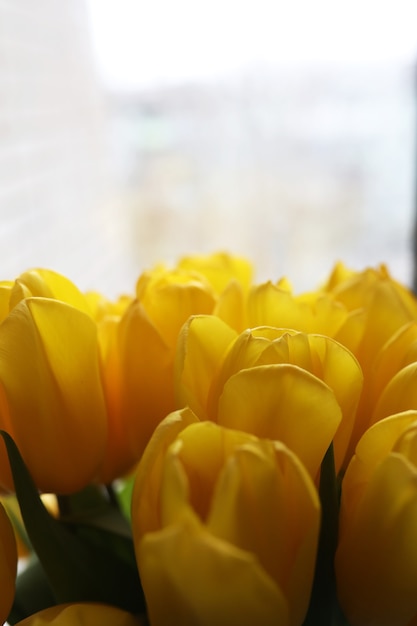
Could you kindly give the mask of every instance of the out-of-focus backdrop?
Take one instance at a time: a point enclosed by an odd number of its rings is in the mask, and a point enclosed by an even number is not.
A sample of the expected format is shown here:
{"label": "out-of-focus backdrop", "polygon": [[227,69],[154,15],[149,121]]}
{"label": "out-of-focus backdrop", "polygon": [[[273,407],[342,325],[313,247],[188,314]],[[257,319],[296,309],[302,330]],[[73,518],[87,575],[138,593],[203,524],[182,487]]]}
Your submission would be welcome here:
{"label": "out-of-focus backdrop", "polygon": [[68,3],[51,0],[0,0],[0,224],[1,278],[11,278],[31,266],[47,266],[66,274],[83,289],[99,288],[110,296],[131,290],[140,271],[160,260],[174,262],[180,255],[225,249],[248,256],[256,263],[258,279],[289,277],[297,290],[313,288],[324,278],[338,258],[355,268],[386,261],[396,277],[410,284],[412,271],[412,235],[415,208],[417,88],[417,4],[409,0],[361,1],[301,0],[213,0],[209,3],[192,0],[72,0]]}

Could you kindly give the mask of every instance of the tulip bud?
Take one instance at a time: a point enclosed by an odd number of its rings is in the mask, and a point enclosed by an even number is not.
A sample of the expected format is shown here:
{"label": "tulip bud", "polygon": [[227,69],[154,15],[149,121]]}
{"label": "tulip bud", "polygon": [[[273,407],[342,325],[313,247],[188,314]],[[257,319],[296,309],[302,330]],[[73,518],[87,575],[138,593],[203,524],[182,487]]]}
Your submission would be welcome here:
{"label": "tulip bud", "polygon": [[[97,478],[99,467],[102,461],[107,433],[107,418],[100,376],[97,331],[95,323],[82,311],[57,300],[31,297],[19,302],[0,326],[0,424],[14,439],[39,489],[56,493],[69,493],[80,489]],[[0,458],[0,482],[5,489],[13,489],[8,470],[8,463],[3,452]]]}
{"label": "tulip bud", "polygon": [[[375,269],[367,269],[361,272],[348,271],[339,263],[334,270],[324,290],[333,296],[335,301],[343,305],[353,316],[348,325],[335,335],[336,339],[345,345],[354,353],[360,364],[364,375],[364,383],[363,392],[358,407],[356,420],[349,449],[348,456],[353,454],[355,445],[363,434],[377,418],[374,414],[377,398],[375,398],[375,383],[378,379],[375,373],[376,363],[383,348],[401,328],[417,318],[417,300],[411,292],[392,278],[384,264]],[[388,407],[388,403],[384,403],[388,411],[384,411],[384,416],[412,407]]]}
{"label": "tulip bud", "polygon": [[[321,461],[333,438],[337,471],[343,466],[354,423],[356,409],[362,387],[362,373],[354,356],[340,344],[327,337],[268,327],[249,329],[237,336],[225,325],[209,316],[191,318],[183,328],[180,338],[178,357],[176,363],[176,387],[178,402],[191,407],[201,419],[210,419],[224,426],[252,433],[260,437],[281,440],[298,455],[314,478],[317,474]],[[306,432],[312,432],[311,436],[306,437]]]}
{"label": "tulip bud", "polygon": [[356,452],[343,479],[339,543],[335,559],[338,593],[341,605],[351,626],[373,625],[378,626],[409,626],[417,621],[417,476],[417,411],[407,411],[383,419],[367,430],[357,445]]}
{"label": "tulip bud", "polygon": [[18,277],[13,284],[10,295],[10,310],[13,308],[22,300],[29,297],[40,297],[58,300],[71,305],[89,315],[91,310],[85,297],[73,283],[67,278],[60,274],[50,270],[38,268],[25,272]]}
{"label": "tulip bud", "polygon": [[316,490],[308,474],[296,456],[281,443],[260,440],[249,434],[224,428],[209,422],[199,422],[189,409],[169,415],[156,430],[138,468],[133,497],[132,518],[136,555],[151,622],[154,626],[177,624],[182,626],[224,624],[301,626],[307,610],[313,578],[319,528],[320,508]]}
{"label": "tulip bud", "polygon": [[[128,471],[137,463],[155,427],[168,413],[176,408],[174,396],[174,364],[179,333],[184,323],[193,315],[213,312],[224,290],[237,278],[248,281],[248,263],[227,255],[214,256],[183,259],[174,270],[158,267],[142,274],[137,283],[136,298],[126,309],[121,316],[107,316],[99,325],[103,378],[109,418],[109,435],[105,462],[100,475],[105,482]],[[227,307],[223,300],[223,313]]]}

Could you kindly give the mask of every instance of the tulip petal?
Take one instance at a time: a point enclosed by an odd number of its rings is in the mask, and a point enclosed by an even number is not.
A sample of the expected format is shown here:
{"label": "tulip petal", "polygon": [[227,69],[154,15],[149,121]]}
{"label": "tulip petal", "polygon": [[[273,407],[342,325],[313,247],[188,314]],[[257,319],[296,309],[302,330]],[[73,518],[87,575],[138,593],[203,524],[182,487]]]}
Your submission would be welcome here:
{"label": "tulip petal", "polygon": [[22,274],[17,278],[11,291],[10,300],[10,308],[14,308],[22,299],[32,296],[37,297],[42,297],[55,299],[71,305],[89,315],[91,312],[87,299],[69,279],[62,275],[53,271],[39,268],[28,271]]}
{"label": "tulip petal", "polygon": [[261,438],[280,440],[298,455],[313,478],[317,475],[323,457],[341,421],[341,411],[334,394],[326,384],[308,372],[293,365],[280,364],[262,366],[238,372],[227,381],[219,400],[218,423],[226,427],[252,433]]}
{"label": "tulip petal", "polygon": [[228,324],[232,328],[239,332],[241,332],[248,327],[246,311],[246,296],[241,284],[233,279],[228,285],[223,292],[219,295],[217,303],[213,313]]}
{"label": "tulip petal", "polygon": [[377,466],[395,447],[396,443],[401,436],[409,427],[417,422],[417,410],[410,410],[387,417],[374,424],[366,431],[357,444],[355,454],[350,463],[343,479],[343,490],[342,507],[344,514],[341,518],[340,529],[340,535],[344,533],[344,518],[353,519],[365,488]]}
{"label": "tulip petal", "polygon": [[214,421],[218,420],[218,400],[228,379],[241,370],[261,365],[267,365],[279,362],[287,362],[289,358],[289,352],[287,342],[278,340],[296,332],[291,330],[263,326],[252,329],[248,329],[241,333],[231,345],[217,374],[213,379],[208,399],[208,417]]}
{"label": "tulip petal", "polygon": [[208,517],[210,506],[218,476],[222,470],[226,458],[235,453],[236,448],[251,443],[258,442],[257,438],[252,435],[236,430],[221,428],[212,422],[199,422],[191,425],[178,434],[176,441],[170,448],[166,456],[164,466],[164,474],[161,491],[161,507],[164,525],[176,522],[182,509],[188,503],[203,522]]}
{"label": "tulip petal", "polygon": [[207,419],[207,406],[209,391],[213,378],[216,374],[225,352],[237,334],[225,322],[214,316],[193,316],[184,326],[179,336],[175,369],[176,375],[177,407],[189,406],[201,419]]}
{"label": "tulip petal", "polygon": [[302,624],[308,608],[314,573],[319,528],[320,506],[316,490],[306,471],[296,456],[280,444],[271,445],[264,441],[263,447],[247,444],[236,451],[235,455],[227,463],[218,482],[207,526],[214,535],[257,555],[265,571],[272,577],[288,599],[292,624]]}
{"label": "tulip petal", "polygon": [[344,611],[351,625],[374,624],[380,626],[407,626],[417,613],[417,473],[414,467],[399,454],[391,453],[377,468],[366,488],[361,504],[354,519],[348,518],[344,524],[345,530],[336,554],[336,567],[339,597]]}
{"label": "tulip petal", "polygon": [[260,568],[255,557],[211,535],[200,527],[188,521],[145,536],[139,547],[139,568],[152,626],[165,626],[170,623],[179,626],[228,626],[235,624],[250,626],[257,624],[264,626],[289,626],[288,606],[280,590],[267,574]]}
{"label": "tulip petal", "polygon": [[73,604],[60,604],[41,611],[19,622],[19,626],[44,626],[48,625],[65,626],[105,626],[109,625],[114,626],[145,626],[145,623],[140,619],[125,611],[113,606],[95,603],[75,603]]}
{"label": "tulip petal", "polygon": [[291,293],[284,289],[282,289],[270,282],[266,282],[253,288],[249,294],[248,303],[248,327],[267,326],[282,328],[290,328],[296,330],[308,332],[307,324],[303,310],[304,307],[299,304]]}
{"label": "tulip petal", "polygon": [[13,282],[9,281],[0,281],[0,322],[7,317],[9,311],[9,307],[11,292],[13,286]]}
{"label": "tulip petal", "polygon": [[[356,411],[362,390],[363,376],[360,366],[354,355],[339,343],[327,337],[319,335],[309,335],[308,339],[313,353],[315,364],[311,371],[332,389],[342,411],[343,417],[334,439],[334,449],[336,473],[344,463],[355,424]],[[294,337],[292,341],[296,341],[298,337]]]}
{"label": "tulip petal", "polygon": [[99,368],[97,333],[96,326],[88,316],[73,307],[55,300],[39,298],[30,298],[17,305],[0,326],[0,379],[10,414],[8,418],[12,434],[39,488],[46,491],[61,493],[79,490],[94,479],[102,459],[107,432],[107,419]]}
{"label": "tulip petal", "polygon": [[174,407],[174,397],[172,363],[173,357],[170,350],[140,304],[135,300],[128,308],[120,320],[116,318],[108,319],[100,325],[104,385],[109,417],[109,435],[105,462],[101,474],[102,481],[108,482],[130,470],[139,459],[156,426]]}
{"label": "tulip petal", "polygon": [[335,301],[334,297],[323,293],[312,294],[296,297],[286,289],[269,282],[253,287],[249,295],[248,302],[248,326],[253,327],[265,325],[280,328],[286,328],[308,333],[319,333],[331,336],[335,335],[343,325],[348,316],[348,310],[339,302]]}
{"label": "tulip petal", "polygon": [[178,334],[182,326],[191,315],[202,314],[212,314],[215,304],[215,297],[209,284],[202,277],[178,271],[166,272],[158,278],[151,282],[139,299],[145,310],[167,344],[173,347],[175,346]]}
{"label": "tulip petal", "polygon": [[183,257],[178,264],[178,268],[188,272],[196,272],[204,276],[217,293],[221,293],[227,288],[231,281],[237,281],[242,285],[244,289],[248,288],[252,279],[253,269],[248,260],[242,257],[233,256],[224,252],[219,252],[208,255],[195,255],[188,257]]}
{"label": "tulip petal", "polygon": [[376,402],[386,386],[395,375],[403,368],[413,362],[417,361],[417,323],[414,321],[400,328],[389,340],[383,347],[375,360],[371,385],[372,399]]}
{"label": "tulip petal", "polygon": [[350,310],[359,309],[366,309],[366,320],[365,331],[357,353],[360,363],[367,374],[372,364],[373,360],[381,348],[398,329],[417,317],[417,305],[415,299],[410,292],[391,278],[386,268],[382,265],[378,270],[370,269],[364,271],[339,284],[334,291],[335,298]]}
{"label": "tulip petal", "polygon": [[390,381],[380,396],[372,415],[371,424],[376,422],[387,416],[408,410],[417,409],[417,361],[406,366],[397,373]]}
{"label": "tulip petal", "polygon": [[159,528],[161,523],[160,516],[160,495],[159,486],[162,478],[164,457],[169,447],[181,431],[189,425],[198,422],[198,418],[194,415],[192,411],[187,408],[180,411],[176,411],[167,416],[159,425],[154,432],[144,452],[137,470],[132,497],[132,516],[135,516],[136,523],[133,527],[136,547],[143,534]]}

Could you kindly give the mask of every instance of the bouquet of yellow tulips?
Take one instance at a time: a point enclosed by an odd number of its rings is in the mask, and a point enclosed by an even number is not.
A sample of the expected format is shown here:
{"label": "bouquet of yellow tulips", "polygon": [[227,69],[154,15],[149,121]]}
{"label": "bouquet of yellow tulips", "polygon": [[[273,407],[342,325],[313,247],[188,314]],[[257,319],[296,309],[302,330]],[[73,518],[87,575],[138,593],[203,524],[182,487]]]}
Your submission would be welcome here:
{"label": "bouquet of yellow tulips", "polygon": [[98,293],[83,293],[66,277],[45,269],[34,269],[0,285],[0,622],[25,626],[59,625],[168,626],[417,626],[417,298],[389,275],[386,266],[354,272],[338,262],[323,285],[311,292],[295,295],[287,279],[257,284],[248,260],[220,253],[183,258],[174,269],[160,265],[138,277],[135,292],[110,302]]}

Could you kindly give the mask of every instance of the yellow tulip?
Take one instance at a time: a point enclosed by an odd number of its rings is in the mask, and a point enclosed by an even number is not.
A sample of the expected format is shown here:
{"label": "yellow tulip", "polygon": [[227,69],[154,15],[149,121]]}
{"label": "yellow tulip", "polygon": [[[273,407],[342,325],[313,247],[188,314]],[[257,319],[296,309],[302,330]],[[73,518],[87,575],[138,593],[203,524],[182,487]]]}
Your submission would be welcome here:
{"label": "yellow tulip", "polygon": [[417,308],[415,297],[409,289],[397,281],[391,276],[387,267],[383,264],[376,268],[368,268],[362,271],[357,271],[346,269],[342,263],[338,263],[335,267],[323,290],[333,294],[338,302],[342,302],[350,311],[370,305],[375,306],[376,301],[383,303],[391,299],[392,312],[397,309],[398,313],[401,309],[408,318],[416,316]]}
{"label": "yellow tulip", "polygon": [[194,314],[213,313],[223,294],[222,308],[224,316],[238,318],[240,313],[233,309],[233,290],[240,279],[246,286],[249,270],[246,261],[225,255],[214,255],[210,257],[194,257],[183,259],[173,271],[161,266],[140,275],[137,285],[135,298],[120,316],[107,314],[99,323],[99,330],[104,386],[109,418],[109,435],[105,461],[100,475],[104,482],[129,471],[138,461],[155,427],[168,413],[176,408],[174,397],[174,364],[178,337],[181,327]]}
{"label": "yellow tulip", "polygon": [[69,279],[62,275],[50,270],[40,268],[36,268],[23,273],[13,281],[4,281],[0,282],[0,322],[5,319],[11,310],[21,301],[28,297],[44,297],[59,300],[71,305],[88,314],[90,313],[89,305],[85,297]]}
{"label": "yellow tulip", "polygon": [[8,315],[10,307],[10,301],[11,291],[13,287],[13,281],[0,281],[0,323]]}
{"label": "yellow tulip", "polygon": [[188,405],[201,419],[210,419],[224,426],[252,433],[260,437],[281,440],[299,456],[314,478],[317,474],[321,461],[330,443],[334,439],[337,471],[343,466],[354,423],[362,382],[362,373],[354,356],[340,344],[327,337],[268,327],[249,329],[238,336],[221,321],[210,316],[198,316],[190,319],[182,330],[176,364],[177,405],[182,406]]}
{"label": "yellow tulip", "polygon": [[137,560],[152,625],[204,626],[238,624],[242,626],[262,625],[301,626],[308,607],[314,571],[320,516],[320,508],[316,490],[307,472],[296,456],[282,444],[258,439],[253,435],[224,428],[210,422],[200,422],[188,408],[169,415],[156,429],[138,467],[132,502],[132,522]]}
{"label": "yellow tulip", "polygon": [[15,582],[17,570],[17,552],[15,536],[11,523],[5,510],[0,503],[0,583],[1,587],[0,600],[0,623],[5,623],[13,602],[15,591]]}
{"label": "yellow tulip", "polygon": [[377,269],[370,269],[354,274],[351,278],[341,282],[332,288],[333,296],[349,310],[364,309],[366,318],[362,339],[355,353],[366,373],[367,373],[380,349],[402,326],[417,318],[417,301],[412,293],[393,279],[384,265]]}
{"label": "yellow tulip", "polygon": [[242,257],[234,256],[224,252],[219,252],[207,255],[195,255],[181,258],[178,264],[178,269],[190,272],[195,272],[204,275],[217,294],[221,294],[229,285],[232,282],[240,284],[243,290],[247,291],[251,285],[253,274],[253,270],[252,266],[248,260]]}
{"label": "yellow tulip", "polygon": [[374,361],[372,378],[369,390],[371,404],[374,408],[378,400],[385,388],[398,372],[408,365],[417,361],[417,321],[412,321],[402,327],[390,337],[379,352]]}
{"label": "yellow tulip", "polygon": [[248,327],[267,326],[265,325],[281,328],[286,328],[309,333],[318,333],[333,337],[339,332],[348,321],[350,316],[349,311],[330,294],[319,292],[295,296],[285,285],[268,282],[253,287],[248,297]]}
{"label": "yellow tulip", "polygon": [[44,626],[48,625],[57,626],[145,626],[145,622],[129,613],[113,606],[89,603],[76,603],[70,604],[57,605],[43,610],[26,618],[18,623],[18,626]]}
{"label": "yellow tulip", "polygon": [[173,348],[167,345],[139,302],[133,301],[121,318],[108,318],[99,326],[103,372],[103,379],[107,405],[109,434],[107,442],[105,458],[100,474],[101,480],[106,483],[128,472],[138,461],[155,427],[174,408],[173,389]]}
{"label": "yellow tulip", "polygon": [[367,430],[357,445],[356,452],[343,479],[339,543],[335,559],[338,591],[341,605],[351,626],[373,625],[378,626],[410,626],[417,622],[417,411],[406,411],[383,419]]}
{"label": "yellow tulip", "polygon": [[121,317],[107,317],[99,327],[104,386],[108,410],[109,436],[105,461],[101,474],[102,480],[106,482],[130,470],[139,459],[155,427],[175,406],[174,400],[173,369],[177,339],[180,328],[191,314],[213,310],[215,301],[210,285],[198,280],[193,276],[175,271],[169,272],[161,269],[150,275],[143,275],[139,281],[137,298],[128,307]]}
{"label": "yellow tulip", "polygon": [[90,309],[86,298],[72,282],[63,275],[47,269],[38,268],[22,273],[14,282],[11,288],[9,307],[11,311],[21,300],[30,297],[40,297],[53,299],[61,301],[71,305],[87,314],[90,314]]}
{"label": "yellow tulip", "polygon": [[85,297],[89,307],[91,315],[98,324],[109,317],[113,317],[120,318],[124,313],[133,300],[133,296],[125,295],[120,296],[117,300],[113,301],[106,298],[99,292],[90,292],[85,293]]}
{"label": "yellow tulip", "polygon": [[[76,491],[97,478],[104,453],[107,434],[107,417],[101,380],[97,331],[96,325],[89,316],[74,307],[54,299],[28,297],[17,304],[0,326],[0,424],[14,439],[38,487],[46,492],[65,493]],[[4,489],[13,489],[4,452],[1,456],[0,483]]]}
{"label": "yellow tulip", "polygon": [[[350,312],[352,316],[347,328],[342,328],[335,338],[349,348],[356,356],[361,366],[364,376],[363,391],[358,408],[358,412],[348,456],[352,455],[356,444],[362,435],[375,420],[376,389],[380,384],[375,373],[375,367],[381,351],[388,342],[404,327],[417,319],[417,300],[411,292],[392,278],[384,264],[375,269],[370,268],[360,272],[348,271],[342,264],[338,264],[323,289]],[[392,412],[404,410],[398,407],[383,412],[385,416]]]}
{"label": "yellow tulip", "polygon": [[177,268],[191,272],[197,272],[206,278],[215,292],[217,301],[213,313],[224,321],[235,330],[240,332],[248,326],[247,315],[247,296],[252,283],[253,267],[245,258],[233,256],[222,252],[210,255],[185,257],[179,261]]}

